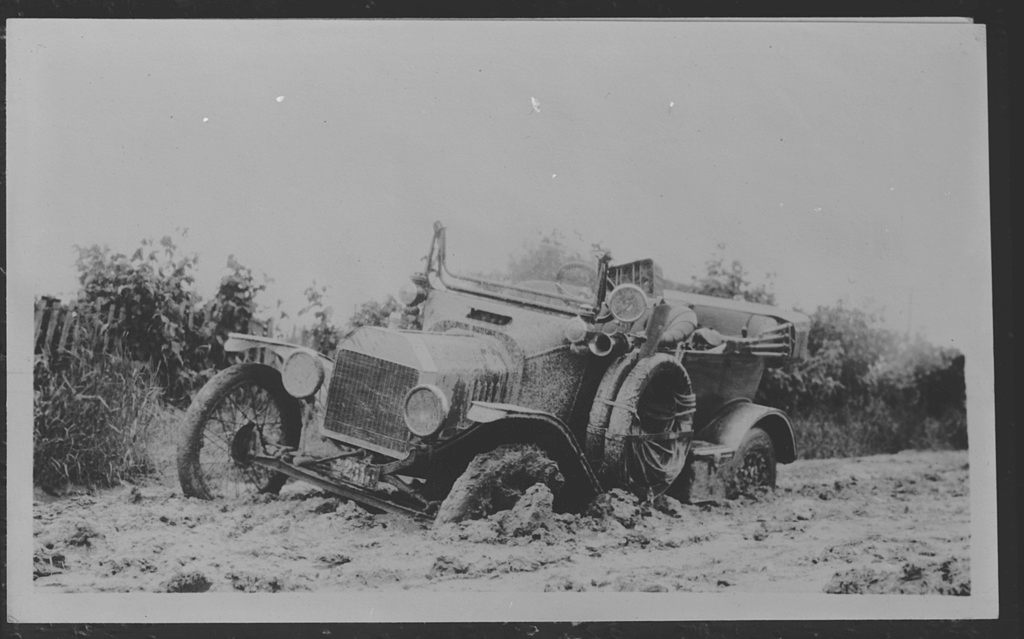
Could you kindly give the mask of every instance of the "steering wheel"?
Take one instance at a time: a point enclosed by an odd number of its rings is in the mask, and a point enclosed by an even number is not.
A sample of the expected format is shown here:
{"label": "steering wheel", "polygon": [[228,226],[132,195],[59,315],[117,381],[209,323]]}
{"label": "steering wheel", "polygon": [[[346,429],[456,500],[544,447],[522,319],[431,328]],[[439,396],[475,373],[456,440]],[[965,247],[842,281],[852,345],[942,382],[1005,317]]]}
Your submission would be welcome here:
{"label": "steering wheel", "polygon": [[[580,261],[572,261],[561,266],[556,273],[555,278],[555,283],[565,283],[578,285],[593,289],[597,283],[598,271],[593,266],[588,263]],[[569,276],[574,274],[574,278]]]}

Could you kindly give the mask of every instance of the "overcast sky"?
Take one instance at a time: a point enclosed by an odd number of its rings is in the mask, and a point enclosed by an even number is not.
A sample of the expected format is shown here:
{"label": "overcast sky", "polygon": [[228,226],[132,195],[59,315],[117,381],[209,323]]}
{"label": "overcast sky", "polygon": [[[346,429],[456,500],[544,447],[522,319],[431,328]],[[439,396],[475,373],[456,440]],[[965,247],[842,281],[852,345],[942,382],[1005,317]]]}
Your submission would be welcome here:
{"label": "overcast sky", "polygon": [[653,256],[671,279],[689,282],[720,243],[760,281],[771,271],[780,305],[809,309],[841,300],[883,311],[892,327],[920,330],[936,342],[959,345],[964,335],[990,320],[984,28],[964,23],[919,24],[711,22],[173,21],[8,21],[7,63],[8,245],[12,295],[74,292],[74,244],[100,243],[130,253],[142,239],[189,229],[181,247],[200,256],[200,292],[211,296],[229,254],[275,280],[261,301],[296,309],[311,281],[329,285],[329,300],[344,319],[354,304],[394,292],[421,263],[434,219],[447,223],[452,254],[474,268],[500,268],[527,238],[556,229],[583,248],[600,241],[620,261]]}

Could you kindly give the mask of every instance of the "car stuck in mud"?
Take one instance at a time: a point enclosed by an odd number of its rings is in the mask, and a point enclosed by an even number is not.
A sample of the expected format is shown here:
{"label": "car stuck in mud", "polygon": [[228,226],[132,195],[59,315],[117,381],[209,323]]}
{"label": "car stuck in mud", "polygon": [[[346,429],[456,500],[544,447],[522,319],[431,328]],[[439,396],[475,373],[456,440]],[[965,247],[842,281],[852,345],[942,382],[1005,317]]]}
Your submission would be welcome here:
{"label": "car stuck in mud", "polygon": [[277,492],[290,477],[351,500],[372,511],[396,512],[445,523],[483,516],[511,507],[525,491],[539,482],[549,488],[556,511],[582,511],[597,493],[622,487],[648,500],[664,493],[689,502],[724,499],[776,484],[776,464],[796,460],[796,437],[784,412],[753,402],[765,368],[805,355],[809,321],[804,315],[770,306],[667,290],[659,267],[649,259],[613,265],[607,252],[596,257],[594,264],[570,262],[551,279],[504,282],[450,272],[447,262],[446,228],[436,223],[423,271],[412,276],[414,287],[402,295],[406,313],[417,316],[420,330],[363,326],[344,336],[332,358],[293,344],[258,336],[232,334],[224,349],[235,353],[260,352],[262,361],[243,361],[220,372],[197,393],[186,415],[177,459],[180,484],[186,496],[208,499],[248,492]]}

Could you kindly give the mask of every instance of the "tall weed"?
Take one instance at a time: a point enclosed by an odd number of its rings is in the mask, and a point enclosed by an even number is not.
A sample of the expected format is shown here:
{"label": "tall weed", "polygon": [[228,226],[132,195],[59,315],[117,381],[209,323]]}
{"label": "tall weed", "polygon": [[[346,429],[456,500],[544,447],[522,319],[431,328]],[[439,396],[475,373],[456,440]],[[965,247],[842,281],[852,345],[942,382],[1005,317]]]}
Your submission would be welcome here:
{"label": "tall weed", "polygon": [[48,489],[57,489],[68,484],[110,486],[122,479],[136,477],[153,469],[145,450],[146,430],[158,410],[161,390],[148,366],[115,353],[96,353],[84,349],[76,353],[64,353],[57,357],[37,355],[34,368],[33,426],[34,430],[33,479],[36,484]]}

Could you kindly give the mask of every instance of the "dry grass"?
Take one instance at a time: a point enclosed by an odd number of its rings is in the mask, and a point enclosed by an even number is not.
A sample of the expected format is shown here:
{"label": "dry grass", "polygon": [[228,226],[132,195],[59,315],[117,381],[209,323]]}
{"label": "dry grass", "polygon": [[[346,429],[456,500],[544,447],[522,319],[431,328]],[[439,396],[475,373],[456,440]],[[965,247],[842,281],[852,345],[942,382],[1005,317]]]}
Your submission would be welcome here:
{"label": "dry grass", "polygon": [[148,474],[154,469],[146,450],[148,428],[160,410],[159,391],[149,367],[116,354],[83,352],[52,357],[38,356],[34,370],[33,425],[34,429],[33,478],[36,484],[55,491],[69,484],[109,486],[121,480]]}

